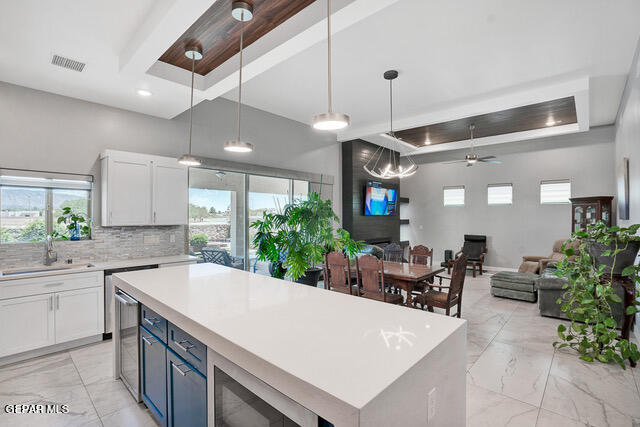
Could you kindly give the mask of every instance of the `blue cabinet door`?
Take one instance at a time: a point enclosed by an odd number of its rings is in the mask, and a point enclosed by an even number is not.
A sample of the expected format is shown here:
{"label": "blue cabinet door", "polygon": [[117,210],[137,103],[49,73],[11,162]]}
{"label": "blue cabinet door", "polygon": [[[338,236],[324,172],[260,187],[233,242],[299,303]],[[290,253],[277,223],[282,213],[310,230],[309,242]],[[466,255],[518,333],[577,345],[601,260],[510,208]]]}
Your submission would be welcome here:
{"label": "blue cabinet door", "polygon": [[143,401],[162,427],[167,425],[167,382],[166,369],[167,347],[157,338],[143,327],[140,327],[141,391]]}
{"label": "blue cabinet door", "polygon": [[170,349],[167,349],[167,366],[166,364],[168,396],[168,427],[180,427],[184,426],[195,427],[207,427],[207,382],[205,377]]}

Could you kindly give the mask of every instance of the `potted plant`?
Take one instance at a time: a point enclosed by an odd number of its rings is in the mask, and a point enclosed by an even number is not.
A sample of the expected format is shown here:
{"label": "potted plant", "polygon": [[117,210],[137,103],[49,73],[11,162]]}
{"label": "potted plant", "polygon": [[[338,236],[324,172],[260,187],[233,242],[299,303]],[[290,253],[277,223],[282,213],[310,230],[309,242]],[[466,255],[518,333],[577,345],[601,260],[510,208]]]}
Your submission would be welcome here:
{"label": "potted plant", "polygon": [[[633,281],[633,304],[626,309],[626,315],[632,315],[638,312],[637,306],[640,302],[637,298],[636,284],[640,281],[640,265],[634,265],[637,244],[640,240],[640,236],[635,236],[640,225],[634,225],[627,228],[608,227],[601,222],[587,228],[587,230],[574,233],[571,239],[564,244],[562,249],[567,258],[559,263],[556,275],[567,279],[568,283],[564,285],[565,293],[557,301],[571,322],[570,326],[559,325],[557,333],[560,340],[553,343],[556,348],[570,347],[580,353],[580,359],[589,362],[596,360],[605,363],[614,361],[624,368],[626,358],[636,362],[640,359],[640,353],[636,345],[619,336],[618,326],[612,311],[611,304],[620,304],[623,300],[614,292],[614,285],[620,276],[626,276]],[[629,252],[634,253],[633,257],[629,257]]]}
{"label": "potted plant", "polygon": [[252,223],[251,227],[257,231],[252,243],[257,249],[257,259],[263,261],[267,261],[271,263],[270,271],[272,276],[278,278],[290,278],[298,282],[316,287],[322,270],[318,265],[323,263],[324,254],[334,250],[343,251],[352,258],[362,246],[362,242],[352,240],[348,232],[340,228],[334,231],[333,224],[339,219],[332,209],[331,201],[323,201],[317,193],[310,193],[308,200],[297,200],[290,204],[286,205],[281,213],[264,213],[263,218]]}
{"label": "potted plant", "polygon": [[198,252],[202,250],[208,243],[208,237],[205,233],[201,233],[199,234],[195,234],[191,236],[190,240],[190,244],[195,252]]}
{"label": "potted plant", "polygon": [[81,239],[90,237],[91,231],[90,224],[91,220],[87,218],[82,214],[74,213],[70,207],[64,207],[62,210],[62,214],[57,219],[57,224],[65,224],[66,228],[69,232],[69,237],[56,230],[52,234],[53,238],[58,238],[62,240],[69,240],[76,241]]}

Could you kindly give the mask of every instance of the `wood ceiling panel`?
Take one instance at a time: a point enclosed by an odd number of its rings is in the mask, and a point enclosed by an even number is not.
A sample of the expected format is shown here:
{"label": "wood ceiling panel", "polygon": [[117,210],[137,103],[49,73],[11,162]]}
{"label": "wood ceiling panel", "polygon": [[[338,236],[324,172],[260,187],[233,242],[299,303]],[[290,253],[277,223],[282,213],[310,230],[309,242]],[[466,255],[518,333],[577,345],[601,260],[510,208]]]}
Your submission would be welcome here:
{"label": "wood ceiling panel", "polygon": [[[232,0],[218,0],[158,59],[163,62],[191,71],[191,60],[184,55],[185,45],[191,41],[195,40],[199,42],[203,49],[203,58],[195,63],[195,72],[204,76],[225,62],[239,52],[240,34],[241,23],[231,16]],[[244,46],[248,46],[317,0],[245,0],[254,6],[254,18],[250,21],[245,23]]]}
{"label": "wood ceiling panel", "polygon": [[469,139],[469,128],[470,124],[475,124],[474,138],[481,138],[550,127],[546,124],[551,117],[556,123],[552,126],[559,126],[577,123],[577,118],[575,106],[575,101],[573,97],[569,97],[510,109],[471,117],[433,124],[395,132],[396,137],[417,147],[426,145],[427,137],[431,145],[465,140]]}

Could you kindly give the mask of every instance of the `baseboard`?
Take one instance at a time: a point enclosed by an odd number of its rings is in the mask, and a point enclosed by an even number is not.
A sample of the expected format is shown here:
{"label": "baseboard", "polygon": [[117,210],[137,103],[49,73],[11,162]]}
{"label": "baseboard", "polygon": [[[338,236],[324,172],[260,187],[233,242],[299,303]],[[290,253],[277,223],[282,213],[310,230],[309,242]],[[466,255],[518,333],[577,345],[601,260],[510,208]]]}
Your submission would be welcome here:
{"label": "baseboard", "polygon": [[101,334],[83,338],[49,346],[28,351],[12,355],[6,356],[0,358],[0,367],[11,364],[34,358],[58,352],[67,350],[89,344],[99,342],[103,340],[103,335]]}

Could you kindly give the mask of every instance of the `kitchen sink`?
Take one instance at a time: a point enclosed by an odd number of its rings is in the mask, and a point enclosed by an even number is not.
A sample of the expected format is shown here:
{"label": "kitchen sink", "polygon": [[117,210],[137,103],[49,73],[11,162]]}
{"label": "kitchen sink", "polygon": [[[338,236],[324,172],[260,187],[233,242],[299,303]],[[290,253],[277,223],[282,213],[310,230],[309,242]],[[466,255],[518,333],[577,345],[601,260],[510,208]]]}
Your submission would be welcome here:
{"label": "kitchen sink", "polygon": [[38,266],[33,267],[17,269],[11,269],[0,271],[0,276],[10,276],[21,275],[36,274],[71,270],[89,268],[94,267],[94,264],[70,264],[66,265]]}

